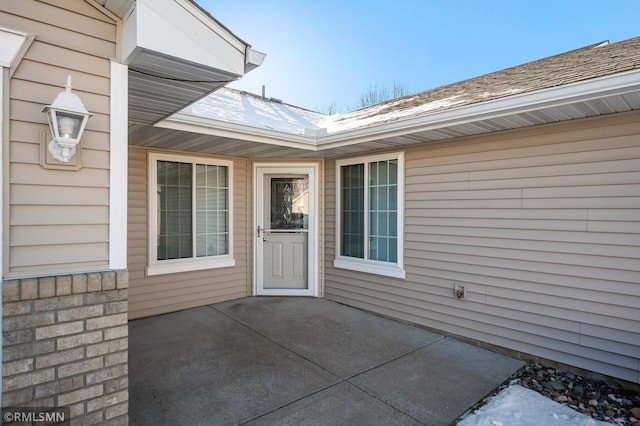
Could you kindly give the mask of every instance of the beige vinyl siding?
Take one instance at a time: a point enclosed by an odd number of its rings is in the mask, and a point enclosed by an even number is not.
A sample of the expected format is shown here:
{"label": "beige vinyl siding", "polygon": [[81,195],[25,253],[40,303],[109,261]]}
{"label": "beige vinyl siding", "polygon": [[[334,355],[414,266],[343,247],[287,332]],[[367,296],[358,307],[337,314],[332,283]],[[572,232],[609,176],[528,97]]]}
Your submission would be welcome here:
{"label": "beige vinyl siding", "polygon": [[[487,344],[640,383],[640,185],[640,114],[635,112],[443,143],[417,146],[406,150],[405,249],[405,281],[332,268],[328,258],[326,297]],[[455,300],[453,289],[454,283],[465,285],[467,300]],[[335,214],[327,214],[327,240],[333,240]],[[335,198],[332,173],[327,165],[328,199]]]}
{"label": "beige vinyl siding", "polygon": [[[335,290],[341,287],[340,280],[335,279],[335,271],[333,264],[337,250],[336,231],[336,162],[332,160],[324,160],[324,166],[325,172],[323,178],[324,195],[323,204],[325,210],[324,219],[324,237],[325,253],[321,270],[322,270],[324,281],[324,297],[330,299],[337,300]],[[344,298],[345,303],[349,304],[351,303]],[[340,272],[347,272],[343,270]]]}
{"label": "beige vinyl siding", "polygon": [[[3,26],[35,35],[35,39],[11,78],[9,87],[10,143],[3,168],[9,173],[4,187],[10,203],[5,223],[7,238],[4,242],[9,261],[4,265],[7,278],[43,274],[108,269],[109,207],[109,117],[110,95],[110,59],[116,56],[117,23],[84,1],[23,1],[4,2],[0,17]],[[86,108],[95,115],[89,119],[82,141],[82,168],[78,170],[53,170],[40,167],[40,134],[49,127],[42,111],[63,90],[69,73],[72,77],[73,92],[80,96]]]}
{"label": "beige vinyl siding", "polygon": [[148,166],[146,149],[130,147],[129,152],[128,251],[129,290],[129,319],[155,315],[247,296],[249,292],[250,271],[252,265],[247,256],[248,247],[247,230],[251,229],[251,216],[248,194],[250,190],[248,161],[243,159],[234,159],[233,170],[234,174],[233,215],[234,236],[233,245],[235,266],[197,271],[150,276],[146,276],[148,256],[147,174]]}
{"label": "beige vinyl siding", "polygon": [[254,232],[254,191],[253,184],[254,180],[253,171],[253,164],[248,161],[244,177],[246,184],[246,189],[245,198],[247,214],[245,218],[245,223],[244,235],[246,243],[247,269],[246,295],[254,295],[254,284],[255,280],[254,273],[254,238],[256,234]]}

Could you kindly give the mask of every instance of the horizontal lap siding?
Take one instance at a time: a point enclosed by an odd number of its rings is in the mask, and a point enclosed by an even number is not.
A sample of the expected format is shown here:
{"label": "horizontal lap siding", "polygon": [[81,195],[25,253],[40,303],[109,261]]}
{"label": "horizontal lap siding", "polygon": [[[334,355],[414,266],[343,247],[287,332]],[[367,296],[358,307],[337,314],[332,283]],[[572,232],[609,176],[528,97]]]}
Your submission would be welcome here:
{"label": "horizontal lap siding", "polygon": [[[51,2],[17,1],[3,4],[0,19],[4,26],[36,36],[10,80],[9,105],[10,116],[8,162],[4,166],[8,174],[8,239],[3,242],[9,254],[8,277],[108,269],[109,223],[109,143],[110,59],[116,56],[117,23],[86,2]],[[50,170],[40,166],[40,134],[49,127],[42,111],[64,88],[68,74],[72,76],[73,92],[79,95],[87,109],[95,115],[89,119],[82,141],[82,168],[78,170]]]}
{"label": "horizontal lap siding", "polygon": [[[327,297],[332,299],[486,343],[640,383],[640,175],[640,114],[629,114],[440,144],[413,147],[406,151],[405,250],[406,281],[336,269],[327,261]],[[453,298],[453,282],[464,284],[468,300],[460,301]],[[334,229],[334,216],[329,214],[327,229]]]}
{"label": "horizontal lap siding", "polygon": [[247,160],[234,160],[234,192],[233,196],[234,248],[235,267],[151,276],[146,276],[148,253],[147,178],[147,150],[138,148],[129,148],[128,240],[129,302],[129,318],[133,319],[180,310],[247,296],[249,276],[247,250],[247,227],[250,220],[248,201],[249,182],[248,181]]}

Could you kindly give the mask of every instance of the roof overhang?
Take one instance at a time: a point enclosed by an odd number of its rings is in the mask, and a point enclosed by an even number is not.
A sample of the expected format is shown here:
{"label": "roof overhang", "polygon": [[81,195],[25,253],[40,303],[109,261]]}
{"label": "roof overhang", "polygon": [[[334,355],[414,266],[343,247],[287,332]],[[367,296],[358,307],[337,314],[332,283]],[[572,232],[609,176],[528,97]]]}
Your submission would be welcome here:
{"label": "roof overhang", "polygon": [[35,37],[33,34],[29,34],[3,27],[0,26],[0,67],[5,67],[9,69],[11,76],[14,73],[18,64],[24,56]]}
{"label": "roof overhang", "polygon": [[178,113],[156,124],[156,128],[135,129],[130,136],[130,142],[135,145],[180,149],[224,155],[261,156],[266,157],[287,156],[310,157],[331,157],[385,148],[399,147],[422,142],[434,142],[449,139],[597,116],[640,109],[640,69],[627,72],[508,97],[388,122],[366,127],[323,135],[296,135],[224,121],[199,117],[185,113]]}
{"label": "roof overhang", "polygon": [[129,119],[131,123],[152,124],[171,115],[219,88],[242,77],[245,73],[261,65],[265,55],[257,51],[232,33],[204,10],[189,0],[99,0],[103,6],[122,19],[121,62],[129,66]]}

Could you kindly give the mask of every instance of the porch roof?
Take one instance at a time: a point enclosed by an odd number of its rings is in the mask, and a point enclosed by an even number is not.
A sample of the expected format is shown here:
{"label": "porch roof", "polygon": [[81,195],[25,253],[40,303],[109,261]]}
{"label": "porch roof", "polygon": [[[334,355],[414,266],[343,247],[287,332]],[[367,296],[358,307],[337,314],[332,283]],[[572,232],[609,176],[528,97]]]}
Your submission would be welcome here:
{"label": "porch roof", "polygon": [[434,142],[455,138],[640,109],[640,37],[613,44],[604,42],[413,95],[403,97],[341,115],[328,116],[270,99],[228,89],[220,90],[160,122],[153,128],[134,127],[130,136],[131,144],[167,148],[174,148],[213,154],[264,157],[296,156],[301,157],[328,157],[427,142]]}
{"label": "porch roof", "polygon": [[239,78],[261,64],[266,55],[253,49],[192,0],[96,0],[100,4],[123,21],[120,60],[129,66],[128,84],[129,88],[129,123],[150,125],[169,116],[217,89]]}

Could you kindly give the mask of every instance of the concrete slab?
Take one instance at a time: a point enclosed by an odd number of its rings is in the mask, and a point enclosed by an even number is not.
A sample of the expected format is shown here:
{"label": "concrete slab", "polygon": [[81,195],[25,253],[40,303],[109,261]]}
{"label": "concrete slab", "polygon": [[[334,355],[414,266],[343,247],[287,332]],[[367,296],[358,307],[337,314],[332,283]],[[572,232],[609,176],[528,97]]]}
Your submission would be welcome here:
{"label": "concrete slab", "polygon": [[334,426],[355,425],[422,425],[418,421],[369,395],[347,382],[344,382],[310,396],[246,424],[247,426],[302,425]]}
{"label": "concrete slab", "polygon": [[337,383],[338,378],[297,355],[288,351],[208,307],[204,307],[130,322],[130,364],[129,372],[130,386],[130,425],[207,425],[236,424],[255,417]]}
{"label": "concrete slab", "polygon": [[275,342],[343,378],[347,378],[426,346],[444,337],[420,328],[374,315],[327,300],[314,298],[289,298],[255,297],[236,300],[214,305],[215,309],[246,325],[270,340]]}
{"label": "concrete slab", "polygon": [[427,347],[351,379],[352,383],[388,404],[428,425],[449,425],[492,390],[505,380],[525,363],[451,338],[445,338]]}
{"label": "concrete slab", "polygon": [[448,425],[520,367],[522,362],[409,325],[384,318],[322,299],[273,297],[269,298],[248,298],[130,322],[129,331],[130,425],[147,425],[304,424],[332,425],[355,424],[379,425],[396,424]]}

